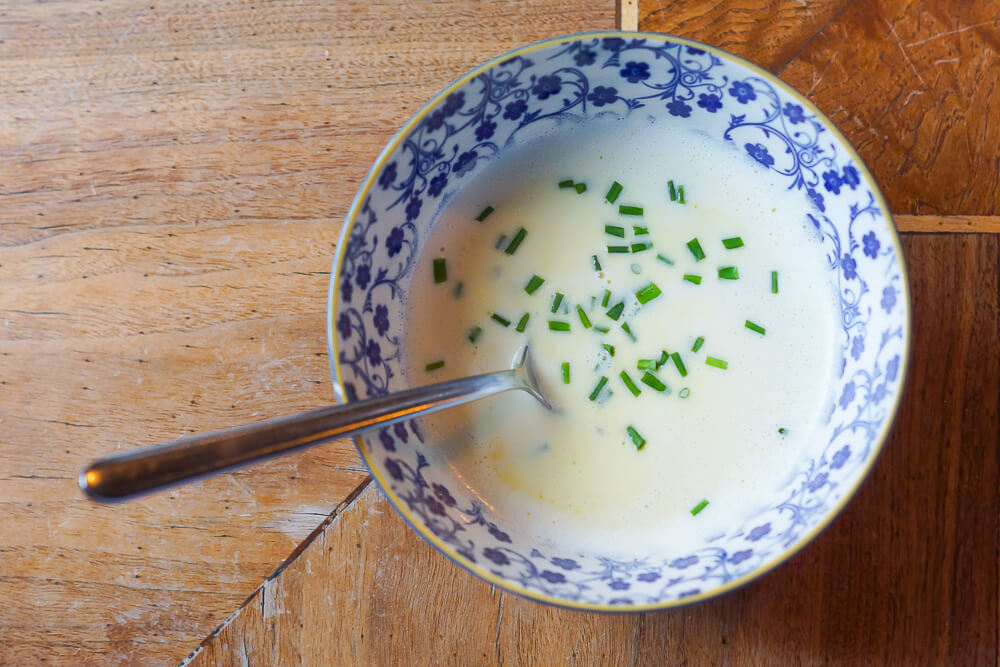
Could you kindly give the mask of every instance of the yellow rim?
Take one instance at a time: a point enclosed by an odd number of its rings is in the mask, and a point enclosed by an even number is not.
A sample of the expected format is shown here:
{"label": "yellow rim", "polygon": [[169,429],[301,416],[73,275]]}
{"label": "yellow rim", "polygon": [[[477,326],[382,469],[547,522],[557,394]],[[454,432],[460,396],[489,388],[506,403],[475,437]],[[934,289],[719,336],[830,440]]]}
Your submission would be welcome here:
{"label": "yellow rim", "polygon": [[575,602],[522,587],[497,576],[467,560],[433,534],[406,506],[394,492],[376,464],[362,439],[355,436],[354,441],[369,470],[383,492],[407,523],[426,540],[455,563],[484,580],[503,589],[530,599],[565,608],[588,611],[627,613],[662,610],[683,606],[716,597],[746,584],[770,572],[794,556],[821,533],[844,508],[867,477],[878,458],[894,422],[904,389],[909,365],[911,313],[908,275],[899,237],[884,197],[864,163],[844,136],[818,108],[777,77],[744,59],[701,42],[659,33],[598,31],[557,37],[529,44],[494,58],[454,80],[413,115],[388,143],[369,170],[346,216],[333,265],[329,290],[327,327],[330,364],[335,380],[335,393],[339,402],[345,402],[343,382],[334,333],[334,319],[337,303],[337,286],[347,241],[361,207],[383,165],[399,144],[442,99],[482,73],[512,58],[563,43],[609,37],[636,37],[693,46],[745,67],[789,94],[813,113],[847,150],[874,196],[887,225],[900,267],[902,279],[901,289],[906,310],[906,322],[899,391],[865,468],[855,484],[819,524],[773,561],[760,568],[709,591],[681,599],[649,604],[613,605]]}

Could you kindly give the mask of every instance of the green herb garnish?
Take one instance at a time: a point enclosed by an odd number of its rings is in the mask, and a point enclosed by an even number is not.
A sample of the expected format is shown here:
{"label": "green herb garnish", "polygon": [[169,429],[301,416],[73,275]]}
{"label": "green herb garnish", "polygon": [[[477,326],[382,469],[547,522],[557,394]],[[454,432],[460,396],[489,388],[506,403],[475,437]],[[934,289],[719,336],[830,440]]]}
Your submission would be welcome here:
{"label": "green herb garnish", "polygon": [[670,356],[674,362],[675,366],[682,377],[687,376],[687,371],[685,366],[678,352],[673,352]]}
{"label": "green herb garnish", "polygon": [[577,183],[574,185],[575,191],[576,189],[577,194],[581,194],[587,190],[587,188],[586,184],[582,183]]}
{"label": "green herb garnish", "polygon": [[704,337],[698,337],[695,342],[692,348],[692,352],[698,352],[704,343]]}
{"label": "green herb garnish", "polygon": [[779,290],[778,289],[778,271],[771,271],[771,290],[772,294],[777,294]]}
{"label": "green herb garnish", "polygon": [[586,313],[582,307],[578,305],[577,310],[581,323],[585,329],[591,328],[591,323],[589,318]]}
{"label": "green herb garnish", "polygon": [[636,337],[631,330],[627,322],[621,325],[622,329],[630,339],[633,343],[637,341]]}
{"label": "green herb garnish", "polygon": [[596,271],[600,271],[602,268],[597,256],[596,255],[592,255],[593,262],[594,268]]}
{"label": "green herb garnish", "polygon": [[442,258],[437,258],[433,260],[433,275],[435,284],[443,283],[447,281],[447,274],[446,259]]}
{"label": "green herb garnish", "polygon": [[637,361],[637,370],[657,370],[656,360],[650,359],[641,359]]}
{"label": "green herb garnish", "polygon": [[781,435],[786,435],[787,433],[787,429],[783,427],[782,427],[778,429],[778,433]]}
{"label": "green herb garnish", "polygon": [[468,331],[467,336],[468,340],[474,344],[482,332],[482,328],[478,326],[474,326]]}
{"label": "green herb garnish", "polygon": [[563,362],[561,365],[561,373],[564,384],[570,384],[570,366],[569,362]]}
{"label": "green herb garnish", "polygon": [[624,227],[615,225],[606,224],[604,230],[605,228],[605,233],[615,237],[624,238],[625,236],[625,231]]}
{"label": "green herb garnish", "polygon": [[718,270],[718,277],[721,279],[734,280],[739,279],[739,273],[737,267],[723,267]]}
{"label": "green herb garnish", "polygon": [[766,331],[765,328],[758,325],[746,319],[745,323],[745,327],[762,335],[765,335]]}
{"label": "green herb garnish", "polygon": [[496,313],[491,314],[491,319],[492,319],[504,327],[508,327],[510,325],[510,321],[504,317]]}
{"label": "green herb garnish", "polygon": [[633,243],[631,246],[631,252],[636,253],[644,251],[651,248],[653,244],[646,242],[641,242],[639,243]]}
{"label": "green herb garnish", "polygon": [[665,256],[661,254],[657,254],[657,259],[662,262],[669,266],[673,266],[674,262]]}
{"label": "green herb garnish", "polygon": [[631,393],[635,396],[639,396],[641,393],[641,391],[635,384],[625,370],[620,372],[620,377],[625,385]]}
{"label": "green herb garnish", "polygon": [[515,327],[516,331],[523,333],[525,329],[530,317],[530,313],[525,313],[520,319]]}
{"label": "green herb garnish", "polygon": [[602,376],[599,380],[597,384],[591,393],[589,397],[589,401],[595,401],[599,396],[602,390],[608,382],[608,377]]}
{"label": "green herb garnish", "polygon": [[563,300],[564,296],[562,293],[557,292],[554,296],[553,301],[551,308],[552,314],[557,312]]}
{"label": "green herb garnish", "polygon": [[646,371],[640,380],[648,386],[659,392],[662,392],[666,390],[666,385],[650,372]]}
{"label": "green herb garnish", "polygon": [[690,395],[690,391],[689,388],[685,387],[683,388],[682,388],[678,394],[680,398],[686,398]]}
{"label": "green herb garnish", "polygon": [[556,331],[567,332],[571,330],[569,322],[564,321],[552,320],[548,320],[548,326],[549,330]]}
{"label": "green herb garnish", "polygon": [[733,238],[723,239],[722,243],[726,249],[734,249],[738,248],[743,247],[744,243],[741,237],[731,237]]}
{"label": "green herb garnish", "polygon": [[684,186],[679,186],[677,191],[678,199],[678,203],[682,205],[686,203],[685,198]]}
{"label": "green herb garnish", "polygon": [[669,196],[671,201],[677,201],[677,194],[673,180],[669,180],[668,183]]}
{"label": "green herb garnish", "polygon": [[706,256],[697,238],[693,238],[686,244],[690,251],[697,261],[703,260]]}
{"label": "green herb garnish", "polygon": [[613,320],[617,321],[621,315],[623,311],[625,306],[624,302],[620,302],[613,306],[606,312],[607,316]]}
{"label": "green herb garnish", "polygon": [[464,282],[460,281],[455,284],[453,291],[453,294],[456,299],[460,299],[464,291]]}
{"label": "green herb garnish", "polygon": [[706,359],[706,365],[712,366],[723,370],[727,369],[729,363],[723,360],[708,356]]}
{"label": "green herb garnish", "polygon": [[607,344],[602,344],[602,347],[608,352],[611,357],[615,357],[615,348],[613,345]]}
{"label": "green herb garnish", "polygon": [[683,277],[684,280],[692,283],[698,285],[700,284],[702,280],[701,276],[694,274],[685,274]]}
{"label": "green herb garnish", "polygon": [[611,292],[609,290],[605,290],[602,299],[601,304],[602,308],[606,308],[608,305],[611,296]]}
{"label": "green herb garnish", "polygon": [[646,443],[646,441],[638,432],[632,425],[627,427],[627,432],[635,447],[637,451],[642,449]]}
{"label": "green herb garnish", "polygon": [[566,179],[558,183],[558,187],[562,189],[569,188],[573,188],[575,184],[572,179]]}
{"label": "green herb garnish", "polygon": [[704,508],[708,506],[709,502],[704,499],[698,503],[691,511],[692,516],[694,516],[701,512]]}
{"label": "green herb garnish", "polygon": [[649,233],[647,227],[639,226],[633,226],[633,233],[636,235],[648,235]]}
{"label": "green herb garnish", "polygon": [[493,213],[495,209],[491,206],[487,206],[487,207],[483,209],[475,219],[479,222],[482,222]]}
{"label": "green herb garnish", "polygon": [[446,361],[442,360],[439,360],[434,362],[430,363],[425,366],[425,371],[428,372],[434,371],[444,367]]}
{"label": "green herb garnish", "polygon": [[606,200],[610,203],[614,203],[618,198],[623,189],[622,185],[615,180],[606,195]]}
{"label": "green herb garnish", "polygon": [[624,205],[619,205],[619,213],[622,215],[643,216],[643,208],[638,206]]}
{"label": "green herb garnish", "polygon": [[513,255],[515,253],[519,246],[526,236],[526,230],[522,227],[517,232],[504,252],[509,255]]}
{"label": "green herb garnish", "polygon": [[524,289],[529,295],[534,293],[538,288],[544,284],[545,280],[537,275],[533,275],[531,279],[528,282]]}
{"label": "green herb garnish", "polygon": [[610,245],[606,247],[609,254],[622,254],[630,252],[629,246],[625,245]]}
{"label": "green herb garnish", "polygon": [[608,333],[610,330],[609,328],[601,326],[594,326],[593,329],[598,332],[604,334]]}
{"label": "green herb garnish", "polygon": [[640,304],[645,304],[661,295],[663,293],[656,284],[652,282],[635,293]]}

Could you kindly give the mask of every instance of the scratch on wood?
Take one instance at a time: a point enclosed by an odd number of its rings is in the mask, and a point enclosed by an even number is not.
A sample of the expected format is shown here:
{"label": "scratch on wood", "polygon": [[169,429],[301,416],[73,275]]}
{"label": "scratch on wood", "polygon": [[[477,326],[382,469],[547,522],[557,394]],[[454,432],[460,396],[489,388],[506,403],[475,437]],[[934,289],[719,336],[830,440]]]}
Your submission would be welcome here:
{"label": "scratch on wood", "polygon": [[961,33],[980,27],[993,25],[997,25],[1000,21],[1000,17],[999,17],[993,21],[982,22],[950,31],[939,33],[918,41],[912,42],[906,45],[907,48],[911,48],[917,46],[948,36]]}
{"label": "scratch on wood", "polygon": [[497,661],[499,665],[503,664],[500,639],[502,618],[502,609],[505,595],[503,591],[501,591],[498,603],[497,611],[495,643],[496,655]]}
{"label": "scratch on wood", "polygon": [[895,30],[895,26],[879,14],[882,19],[890,29],[890,33],[895,41],[903,57],[922,84],[926,86],[927,84],[915,65],[906,52],[905,48]]}

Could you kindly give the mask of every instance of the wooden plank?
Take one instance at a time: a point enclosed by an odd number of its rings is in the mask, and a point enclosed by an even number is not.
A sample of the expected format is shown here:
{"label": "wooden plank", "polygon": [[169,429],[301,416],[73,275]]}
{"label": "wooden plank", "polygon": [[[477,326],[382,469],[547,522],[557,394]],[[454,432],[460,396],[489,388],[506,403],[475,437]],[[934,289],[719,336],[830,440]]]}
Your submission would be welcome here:
{"label": "wooden plank", "polygon": [[909,233],[1000,233],[1000,216],[923,216],[897,215],[894,218],[898,231]]}
{"label": "wooden plank", "polygon": [[709,8],[663,0],[642,0],[640,26],[644,30],[671,32],[721,46],[769,68],[816,103],[842,130],[872,170],[895,213],[980,216],[1000,214],[1000,128],[995,119],[1000,113],[1000,70],[994,66],[1000,56],[1000,1],[928,3],[893,0],[887,2],[832,0],[723,0]]}
{"label": "wooden plank", "polygon": [[[631,616],[591,615],[551,608],[506,594],[494,597],[490,586],[459,570],[415,535],[371,487],[289,566],[284,575],[267,584],[217,637],[209,638],[194,665],[254,664],[275,664],[298,645],[303,663],[352,664],[402,664],[440,662],[452,664],[777,664],[996,664],[1000,506],[1000,327],[1000,235],[911,235],[903,238],[914,290],[912,370],[905,399],[889,443],[866,484],[839,519],[801,554],[772,574],[721,599],[666,613]],[[268,594],[287,615],[272,615],[273,631],[258,612]]]}
{"label": "wooden plank", "polygon": [[627,31],[637,31],[639,28],[639,5],[638,0],[617,0],[617,13],[616,24],[620,30]]}
{"label": "wooden plank", "polygon": [[615,9],[610,2],[591,9],[569,0],[544,3],[511,0],[474,7],[458,0],[414,0],[401,12],[395,2],[226,2],[84,0],[72,3],[6,3],[0,13],[0,396],[0,633],[0,664],[160,664],[177,661],[224,619],[367,477],[352,446],[345,441],[127,505],[100,508],[83,500],[74,481],[84,461],[110,451],[325,405],[332,401],[325,341],[325,307],[328,273],[344,212],[372,160],[404,120],[455,75],[518,44],[568,31],[611,27]]}

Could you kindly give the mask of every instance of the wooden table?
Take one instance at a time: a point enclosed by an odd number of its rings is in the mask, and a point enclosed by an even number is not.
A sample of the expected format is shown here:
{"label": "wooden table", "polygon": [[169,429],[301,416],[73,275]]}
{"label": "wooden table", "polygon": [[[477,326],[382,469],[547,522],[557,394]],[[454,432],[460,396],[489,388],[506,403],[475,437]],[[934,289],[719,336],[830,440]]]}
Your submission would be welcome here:
{"label": "wooden table", "polygon": [[[418,0],[333,3],[81,0],[38,4],[0,2],[0,506],[0,664],[167,664],[192,654],[192,664],[592,663],[597,664],[997,664],[1000,621],[1000,217],[1000,3],[821,0],[725,0],[719,3],[635,2]],[[898,217],[913,284],[914,352],[907,394],[891,440],[867,484],[834,525],[781,571],[721,599],[669,613],[628,616],[588,615],[543,607],[500,592],[452,566],[408,530],[372,485],[347,441],[121,506],[100,508],[81,499],[74,478],[84,460],[108,451],[318,406],[332,399],[323,329],[328,271],[343,214],[367,167],[402,120],[451,78],[489,56],[542,36],[614,26],[620,25],[699,38],[753,59],[808,95],[843,129],[875,174]]]}

